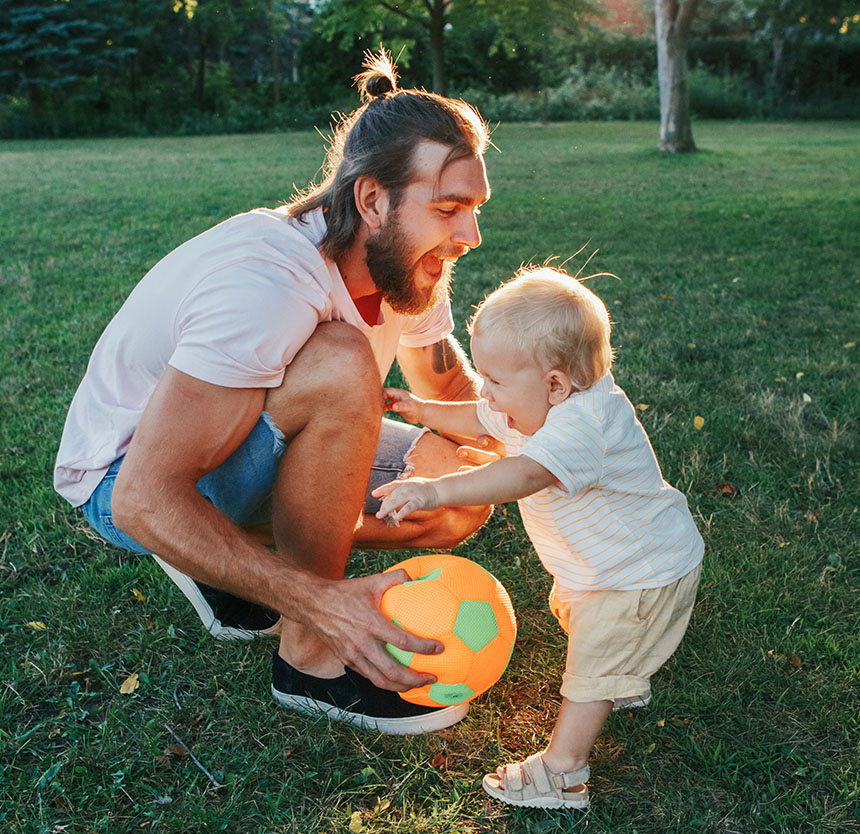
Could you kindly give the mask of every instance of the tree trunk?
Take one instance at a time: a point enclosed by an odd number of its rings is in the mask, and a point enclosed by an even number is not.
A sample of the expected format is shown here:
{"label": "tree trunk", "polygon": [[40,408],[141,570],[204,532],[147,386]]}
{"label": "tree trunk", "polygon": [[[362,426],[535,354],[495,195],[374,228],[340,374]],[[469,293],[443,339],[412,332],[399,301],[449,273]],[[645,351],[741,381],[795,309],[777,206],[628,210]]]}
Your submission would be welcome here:
{"label": "tree trunk", "polygon": [[779,88],[779,81],[781,73],[781,68],[784,49],[784,37],[781,35],[774,37],[772,41],[772,54],[771,83],[773,91],[776,92]]}
{"label": "tree trunk", "polygon": [[447,95],[447,78],[444,59],[444,46],[443,41],[446,22],[446,0],[433,0],[430,10],[429,28],[433,78],[433,91],[441,95]]}
{"label": "tree trunk", "polygon": [[657,46],[657,63],[660,105],[660,133],[658,147],[662,150],[678,153],[691,153],[697,150],[692,134],[687,73],[687,43],[690,27],[698,0],[686,0],[682,5],[675,0],[656,0],[655,23]]}
{"label": "tree trunk", "polygon": [[37,83],[32,81],[28,81],[27,86],[28,106],[30,116],[35,119],[40,119],[43,112],[43,95],[41,86]]}

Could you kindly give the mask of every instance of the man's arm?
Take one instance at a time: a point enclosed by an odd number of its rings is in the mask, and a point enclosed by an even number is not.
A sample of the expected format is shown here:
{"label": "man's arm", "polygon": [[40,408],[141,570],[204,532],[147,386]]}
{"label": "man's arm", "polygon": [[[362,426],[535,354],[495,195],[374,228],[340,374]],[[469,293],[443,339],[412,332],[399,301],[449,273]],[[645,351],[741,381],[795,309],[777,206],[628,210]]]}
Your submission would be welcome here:
{"label": "man's arm", "polygon": [[[400,347],[396,355],[402,372],[411,391],[422,399],[441,401],[474,401],[478,399],[481,386],[481,379],[472,368],[462,348],[452,334],[435,343],[421,348]],[[467,440],[471,445],[461,446],[457,453],[464,465],[479,465],[504,454],[504,446],[487,434],[479,434],[476,441],[477,449],[472,444],[472,436],[451,436],[459,443]]]}
{"label": "man's arm", "polygon": [[412,671],[396,663],[383,648],[384,640],[398,646],[405,637],[412,651],[432,652],[432,644],[394,626],[378,611],[378,602],[385,589],[407,577],[394,574],[378,575],[345,581],[328,580],[296,566],[286,554],[273,553],[249,537],[197,491],[197,480],[223,462],[247,435],[261,414],[265,393],[264,389],[231,389],[205,383],[168,366],[146,408],[119,473],[113,496],[114,521],[122,530],[193,578],[272,608],[291,619],[311,626],[339,658],[378,684],[397,690],[420,684]]}
{"label": "man's arm", "polygon": [[423,399],[434,400],[457,401],[476,400],[481,386],[480,379],[473,370],[462,348],[453,336],[450,335],[429,346],[418,348],[400,347],[397,352],[397,360],[411,391]]}

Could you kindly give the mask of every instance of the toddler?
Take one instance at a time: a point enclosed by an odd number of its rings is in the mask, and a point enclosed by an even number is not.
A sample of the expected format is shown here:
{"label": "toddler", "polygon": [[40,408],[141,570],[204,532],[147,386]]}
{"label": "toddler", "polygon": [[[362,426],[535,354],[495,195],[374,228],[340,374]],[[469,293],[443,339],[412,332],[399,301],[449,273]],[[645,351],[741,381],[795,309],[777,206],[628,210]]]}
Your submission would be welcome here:
{"label": "toddler", "polygon": [[384,389],[389,408],[408,419],[465,442],[487,434],[504,443],[505,456],[479,467],[431,479],[414,478],[387,483],[373,492],[384,499],[377,515],[394,523],[413,512],[445,506],[478,505],[518,500],[525,528],[542,563],[555,579],[549,605],[569,637],[559,716],[546,749],[485,776],[482,785],[490,795],[512,805],[552,808],[585,808],[588,804],[588,756],[611,710],[646,705],[650,699],[650,678],[673,653],[686,630],[694,603],[704,547],[683,495],[663,480],[654,452],[630,402],[611,376],[610,322],[604,303],[576,279],[552,268],[525,269],[483,300],[470,324],[472,358],[483,382],[479,402],[427,402],[399,389]]}

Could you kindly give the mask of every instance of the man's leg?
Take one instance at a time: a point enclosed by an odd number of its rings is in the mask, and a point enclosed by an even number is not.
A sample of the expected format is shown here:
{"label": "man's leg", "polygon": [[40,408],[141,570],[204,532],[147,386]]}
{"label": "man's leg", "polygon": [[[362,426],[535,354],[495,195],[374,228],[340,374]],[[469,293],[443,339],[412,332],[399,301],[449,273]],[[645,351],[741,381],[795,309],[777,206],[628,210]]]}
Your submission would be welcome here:
{"label": "man's leg", "polygon": [[[281,388],[269,393],[264,408],[289,441],[280,462],[272,495],[272,531],[278,553],[311,572],[335,579],[342,578],[364,503],[382,415],[382,395],[378,369],[364,335],[345,324],[323,324],[290,365]],[[344,667],[308,626],[283,618],[280,647],[273,657],[273,696],[281,705],[307,712],[323,712],[333,718],[384,733],[418,733],[441,729],[461,720],[468,711],[468,703],[433,709],[404,702],[395,692],[380,689],[355,672]]]}
{"label": "man's leg", "polygon": [[[364,513],[354,535],[353,547],[368,549],[388,549],[423,548],[446,549],[458,545],[478,530],[487,521],[492,510],[491,506],[447,507],[430,512],[421,512],[401,521],[398,527],[390,526],[374,515],[380,501],[367,497]],[[456,455],[458,444],[432,433],[421,433],[410,447],[397,437],[392,450],[382,450],[384,466],[379,472],[376,467],[380,460],[375,460],[371,476],[371,488],[396,478],[409,476],[436,477],[456,471],[465,461]],[[274,546],[274,539],[271,520],[247,525],[243,529],[263,545]],[[384,457],[386,451],[399,451],[402,447],[404,455],[397,459]],[[385,442],[386,424],[390,427],[391,421],[384,421],[381,444]]]}
{"label": "man's leg", "polygon": [[[320,325],[287,369],[282,385],[268,393],[264,407],[289,443],[281,458],[272,493],[272,534],[278,552],[309,571],[333,579],[342,578],[361,513],[382,416],[381,379],[366,337],[350,325],[333,322]],[[286,619],[282,624],[280,655],[295,667],[316,676],[330,677],[341,672],[343,668],[310,628]]]}

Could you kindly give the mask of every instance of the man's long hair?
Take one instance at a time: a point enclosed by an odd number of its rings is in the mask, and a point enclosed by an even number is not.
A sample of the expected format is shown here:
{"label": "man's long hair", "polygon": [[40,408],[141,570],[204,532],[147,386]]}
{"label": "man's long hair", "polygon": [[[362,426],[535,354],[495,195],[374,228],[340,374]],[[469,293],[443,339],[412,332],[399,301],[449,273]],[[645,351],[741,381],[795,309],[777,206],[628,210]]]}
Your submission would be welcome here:
{"label": "man's long hair", "polygon": [[483,154],[489,144],[489,131],[485,122],[470,104],[418,89],[398,90],[396,70],[387,51],[381,49],[378,54],[366,53],[363,72],[354,77],[363,103],[354,112],[341,118],[334,131],[322,169],[323,180],[300,193],[288,207],[288,214],[297,219],[317,208],[325,209],[327,230],[318,248],[331,260],[338,260],[354,242],[361,220],[354,201],[354,184],[361,175],[374,178],[389,192],[392,209],[397,207],[403,190],[413,179],[413,156],[421,140],[435,142],[450,147],[445,166],[456,160]]}

